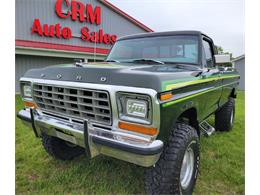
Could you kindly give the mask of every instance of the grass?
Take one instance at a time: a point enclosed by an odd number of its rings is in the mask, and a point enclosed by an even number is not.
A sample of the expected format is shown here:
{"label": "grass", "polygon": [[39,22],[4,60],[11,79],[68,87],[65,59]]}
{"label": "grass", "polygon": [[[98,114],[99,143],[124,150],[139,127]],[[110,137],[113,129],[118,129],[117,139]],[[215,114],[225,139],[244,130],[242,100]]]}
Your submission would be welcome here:
{"label": "grass", "polygon": [[[16,193],[19,194],[110,194],[145,194],[143,179],[144,168],[105,156],[99,156],[93,159],[89,162],[82,156],[72,161],[68,162],[57,161],[48,156],[41,144],[41,140],[35,138],[32,130],[23,125],[21,121],[16,118]],[[244,149],[244,92],[239,92],[236,104],[236,116],[234,128],[231,132],[225,133],[214,133],[210,138],[202,137],[201,142],[201,160],[200,171],[194,194],[244,194],[244,168],[245,164],[244,157],[245,156]],[[20,97],[16,95],[16,112],[23,108],[23,104]],[[210,117],[210,123],[215,122]]]}

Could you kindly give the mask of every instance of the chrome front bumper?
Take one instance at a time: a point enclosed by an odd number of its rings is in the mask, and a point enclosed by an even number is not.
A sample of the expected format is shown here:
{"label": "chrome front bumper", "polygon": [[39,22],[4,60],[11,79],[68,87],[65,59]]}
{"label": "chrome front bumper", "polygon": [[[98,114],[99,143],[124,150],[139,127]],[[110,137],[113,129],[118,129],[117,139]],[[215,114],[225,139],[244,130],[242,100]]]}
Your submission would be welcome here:
{"label": "chrome front bumper", "polygon": [[106,155],[129,162],[142,166],[147,167],[154,165],[158,160],[160,156],[163,149],[163,142],[159,140],[149,141],[142,139],[141,137],[132,135],[127,133],[119,132],[113,130],[106,130],[105,128],[99,127],[87,121],[82,124],[67,121],[46,115],[41,115],[37,113],[37,111],[30,109],[25,109],[20,111],[17,115],[25,124],[33,128],[36,137],[41,137],[42,132],[48,134],[46,135],[54,136],[77,145],[85,148],[91,159],[92,158],[100,154]]}

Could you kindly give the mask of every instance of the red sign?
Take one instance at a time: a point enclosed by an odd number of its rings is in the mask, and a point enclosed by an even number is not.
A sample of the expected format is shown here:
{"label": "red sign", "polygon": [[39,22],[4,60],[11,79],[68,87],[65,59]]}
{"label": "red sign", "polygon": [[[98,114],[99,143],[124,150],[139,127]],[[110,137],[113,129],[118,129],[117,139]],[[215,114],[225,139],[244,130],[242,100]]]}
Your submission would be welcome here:
{"label": "red sign", "polygon": [[[78,1],[72,0],[71,2],[68,0],[56,0],[55,9],[56,15],[62,19],[66,19],[71,18],[72,21],[76,21],[83,22],[96,25],[101,25],[101,7],[97,5],[94,9],[91,4],[84,4]],[[34,21],[31,30],[32,34],[36,33],[40,36],[51,37],[66,39],[72,39],[72,32],[71,28],[66,26],[62,27],[59,23],[55,24],[41,24],[40,19],[34,19]],[[104,33],[102,27],[96,32],[91,32],[87,26],[85,26],[80,29],[81,34],[81,38],[83,41],[99,43],[108,44],[114,44],[116,40],[117,36]],[[62,11],[65,5],[66,10],[66,14]]]}
{"label": "red sign", "polygon": [[[69,17],[71,17],[71,19],[75,21],[78,20],[81,22],[88,22],[92,24],[95,23],[98,25],[101,23],[101,8],[100,6],[96,6],[94,10],[91,4],[86,4],[86,7],[83,3],[76,1],[71,1],[71,3],[67,0],[57,0],[56,2],[55,9],[56,13],[60,18],[64,18],[65,19]],[[62,4],[65,3],[67,8],[71,6],[71,11],[67,11],[67,12],[65,15],[62,11]]]}

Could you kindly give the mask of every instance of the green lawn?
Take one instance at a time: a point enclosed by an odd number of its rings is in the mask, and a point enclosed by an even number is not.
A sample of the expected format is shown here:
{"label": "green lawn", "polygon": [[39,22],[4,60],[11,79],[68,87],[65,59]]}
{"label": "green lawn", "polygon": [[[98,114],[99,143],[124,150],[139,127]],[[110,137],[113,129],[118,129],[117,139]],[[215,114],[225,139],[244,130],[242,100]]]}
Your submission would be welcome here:
{"label": "green lawn", "polygon": [[[93,159],[88,163],[83,156],[69,162],[58,161],[51,158],[44,150],[41,144],[41,140],[34,137],[33,131],[22,124],[20,120],[16,118],[16,193],[19,194],[105,194],[145,194],[144,189],[143,176],[144,168],[108,157],[103,156],[99,156]],[[231,132],[225,133],[215,133],[209,138],[203,137],[201,140],[201,162],[200,171],[195,190],[195,194],[244,194],[244,155],[244,136],[245,132],[244,127],[244,92],[239,92],[236,104],[236,118],[234,128]],[[16,112],[23,107],[23,103],[18,95],[16,98]],[[209,122],[213,123],[212,118]]]}

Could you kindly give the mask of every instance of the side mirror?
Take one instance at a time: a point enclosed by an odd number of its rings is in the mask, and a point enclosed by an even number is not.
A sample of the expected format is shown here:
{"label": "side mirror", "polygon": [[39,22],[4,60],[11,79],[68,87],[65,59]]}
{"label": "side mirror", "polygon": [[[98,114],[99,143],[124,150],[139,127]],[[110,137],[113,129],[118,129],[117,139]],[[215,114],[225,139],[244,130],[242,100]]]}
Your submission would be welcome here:
{"label": "side mirror", "polygon": [[231,62],[231,59],[229,54],[217,54],[219,55],[214,55],[216,64],[220,64],[229,63]]}

